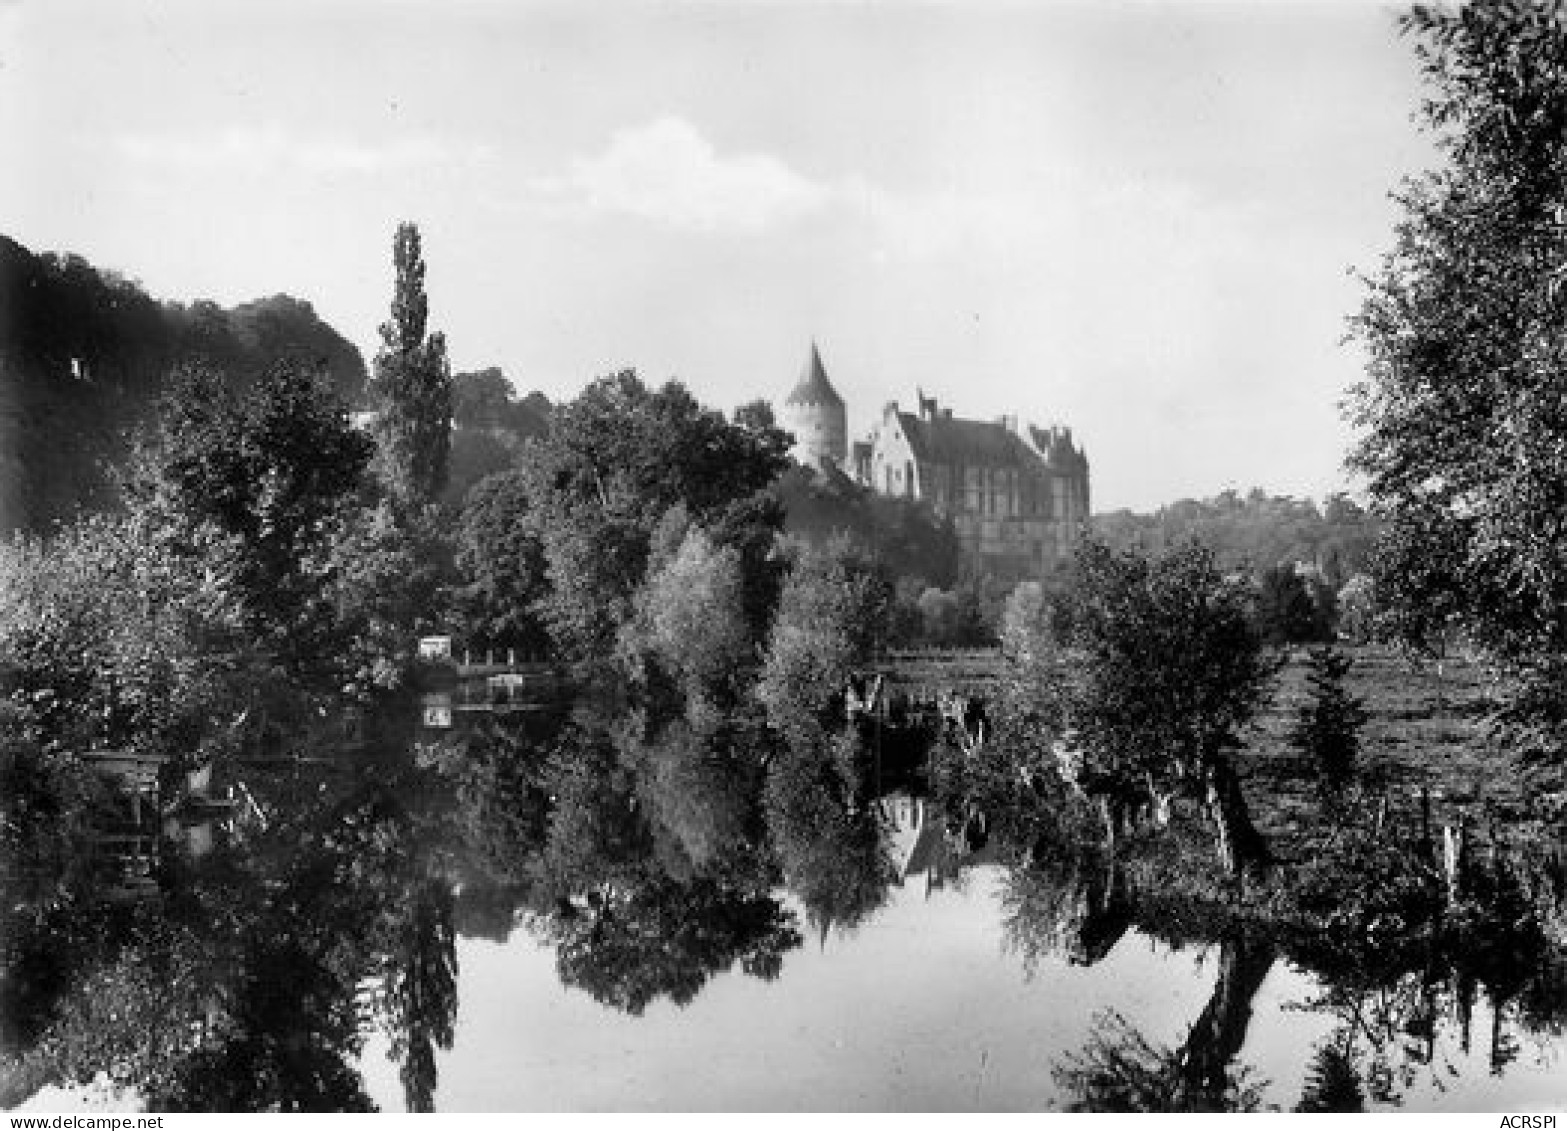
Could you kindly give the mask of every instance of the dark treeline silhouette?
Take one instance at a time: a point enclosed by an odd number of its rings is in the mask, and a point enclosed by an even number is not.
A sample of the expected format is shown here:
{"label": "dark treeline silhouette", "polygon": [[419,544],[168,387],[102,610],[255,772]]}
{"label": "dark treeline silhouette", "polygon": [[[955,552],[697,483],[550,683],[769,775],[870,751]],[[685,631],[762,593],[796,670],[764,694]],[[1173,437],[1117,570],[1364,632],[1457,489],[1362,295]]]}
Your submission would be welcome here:
{"label": "dark treeline silhouette", "polygon": [[36,254],[0,235],[0,534],[19,529],[40,531],[83,510],[99,510],[114,503],[111,467],[126,455],[131,430],[148,419],[171,374],[186,362],[199,360],[224,375],[235,389],[250,385],[277,361],[294,360],[325,369],[340,396],[350,404],[360,399],[367,373],[358,349],[318,317],[308,303],[280,294],[226,309],[208,301],[185,305],[154,300],[136,283],[72,255]]}

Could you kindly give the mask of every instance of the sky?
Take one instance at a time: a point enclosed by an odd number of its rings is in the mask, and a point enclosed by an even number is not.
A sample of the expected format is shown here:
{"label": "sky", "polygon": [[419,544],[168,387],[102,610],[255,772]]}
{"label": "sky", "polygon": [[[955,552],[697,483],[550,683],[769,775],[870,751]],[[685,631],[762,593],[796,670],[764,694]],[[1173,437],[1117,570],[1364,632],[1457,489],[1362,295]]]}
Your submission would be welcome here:
{"label": "sky", "polygon": [[460,0],[238,4],[0,0],[0,231],[36,251],[70,251],[139,280],[157,298],[235,303],[283,291],[306,300],[371,358],[392,296],[391,239],[398,221],[416,221],[424,238],[432,327],[444,331],[455,370],[500,366],[518,389],[568,399],[595,377],[633,367],[650,383],[679,378],[704,402],[726,410],[760,396],[781,404],[816,341],[859,437],[891,400],[912,407],[918,389],[962,415],[1070,425],[1091,459],[1094,509],[1145,508],[1233,488],[1318,497],[1354,485],[1341,468],[1351,434],[1339,407],[1363,360],[1344,336],[1362,289],[1350,271],[1376,268],[1398,217],[1388,193],[1435,160],[1413,119],[1421,84],[1391,8],[1369,2],[913,3],[824,1],[497,3]]}

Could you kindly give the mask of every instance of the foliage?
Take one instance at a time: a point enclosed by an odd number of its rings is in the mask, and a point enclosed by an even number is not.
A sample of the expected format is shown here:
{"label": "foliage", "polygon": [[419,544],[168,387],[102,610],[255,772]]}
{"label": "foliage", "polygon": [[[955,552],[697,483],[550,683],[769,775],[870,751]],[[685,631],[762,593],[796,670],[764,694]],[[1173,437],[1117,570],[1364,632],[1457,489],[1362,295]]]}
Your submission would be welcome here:
{"label": "foliage", "polygon": [[780,972],[784,954],[802,942],[793,916],[765,891],[740,890],[707,877],[685,882],[656,876],[614,902],[596,901],[585,914],[558,922],[557,969],[563,985],[585,989],[598,1002],[638,1017],[656,997],[666,996],[679,1007],[690,1003],[711,976],[739,964],[744,973],[770,980]]}
{"label": "foliage", "polygon": [[1303,562],[1320,568],[1329,585],[1337,587],[1351,574],[1367,569],[1380,522],[1345,494],[1329,495],[1320,506],[1311,500],[1269,495],[1258,487],[1243,496],[1232,490],[1206,500],[1181,500],[1144,516],[1125,510],[1094,516],[1093,532],[1114,549],[1157,553],[1191,539],[1202,543],[1213,551],[1221,570],[1263,569],[1276,564]]}
{"label": "foliage", "polygon": [[756,693],[773,727],[788,736],[806,735],[807,741],[815,741],[815,732],[841,700],[853,672],[874,654],[884,634],[891,593],[884,576],[842,544],[825,550],[805,549],[799,552],[782,593]]}
{"label": "foliage", "polygon": [[1333,829],[1296,871],[1289,892],[1291,907],[1331,939],[1375,941],[1414,934],[1429,926],[1443,909],[1441,881],[1430,861],[1397,838],[1384,835],[1371,820],[1349,820]]}
{"label": "foliage", "polygon": [[447,480],[453,403],[452,380],[448,366],[444,334],[427,334],[428,300],[425,290],[426,265],[422,255],[420,235],[415,224],[399,224],[393,243],[395,278],[390,318],[381,328],[382,347],[376,358],[370,389],[377,415],[372,428],[378,448],[376,469],[393,498],[402,506],[417,507],[437,500]]}
{"label": "foliage", "polygon": [[1374,581],[1369,574],[1358,573],[1349,578],[1337,594],[1336,605],[1338,610],[1337,631],[1340,637],[1352,644],[1364,645],[1378,638],[1378,613]]}
{"label": "foliage", "polygon": [[1155,558],[1119,553],[1089,539],[1081,544],[1069,615],[1069,641],[1077,656],[1078,676],[1070,688],[1066,714],[1093,764],[1126,772],[1149,772],[1162,780],[1196,773],[1208,760],[1235,746],[1269,685],[1273,671],[1248,616],[1246,594],[1218,574],[1210,551],[1191,542]]}
{"label": "foliage", "polygon": [[470,493],[463,506],[457,532],[456,565],[461,583],[455,599],[462,620],[463,638],[476,648],[518,648],[526,654],[539,654],[549,647],[538,606],[546,591],[546,561],[543,548],[527,519],[530,511],[527,476],[515,468],[482,480]]}
{"label": "foliage", "polygon": [[440,499],[443,505],[454,510],[460,508],[469,492],[483,479],[515,468],[522,461],[525,442],[530,437],[541,435],[548,429],[551,406],[547,398],[535,392],[520,400],[514,398],[512,385],[500,369],[493,367],[480,371],[459,373],[453,376],[453,423],[447,483]]}
{"label": "foliage", "polygon": [[1567,8],[1558,0],[1411,10],[1401,25],[1412,38],[1429,93],[1421,113],[1442,157],[1440,167],[1405,185],[1393,248],[1371,279],[1355,328],[1371,354],[1367,380],[1355,391],[1354,420],[1362,435],[1351,459],[1391,522],[1377,571],[1377,589],[1394,631],[1411,644],[1439,651],[1452,628],[1509,669],[1509,713],[1503,735],[1531,746],[1538,761],[1558,766],[1567,747],[1553,671],[1567,651],[1567,484],[1567,419],[1559,389],[1567,366],[1567,238]]}
{"label": "foliage", "polygon": [[1155,558],[1117,552],[1090,538],[1078,546],[1076,580],[1067,617],[1074,675],[1057,686],[1064,700],[1048,710],[1068,724],[1084,761],[1079,780],[1105,791],[1107,801],[1143,789],[1158,797],[1196,791],[1204,795],[1214,822],[1219,855],[1232,876],[1267,863],[1270,854],[1252,822],[1228,755],[1263,700],[1274,671],[1250,618],[1247,597],[1238,585],[1219,576],[1210,550],[1191,542]]}
{"label": "foliage", "polygon": [[346,505],[359,493],[370,452],[369,441],[349,427],[344,409],[318,375],[292,366],[279,366],[237,402],[225,397],[220,377],[205,369],[186,370],[164,401],[156,439],[144,447],[127,486],[133,507],[146,516],[156,536],[177,553],[203,556],[205,568],[219,576],[238,609],[241,625],[260,644],[297,671],[312,668],[332,654],[334,619],[327,601],[332,541]]}
{"label": "foliage", "polygon": [[1347,691],[1344,682],[1352,666],[1351,658],[1328,646],[1312,650],[1307,678],[1309,700],[1300,707],[1291,739],[1292,744],[1315,763],[1324,781],[1330,784],[1344,784],[1353,772],[1359,748],[1359,732],[1368,717],[1361,701]]}
{"label": "foliage", "polygon": [[787,514],[785,529],[792,536],[821,548],[836,540],[848,540],[859,552],[880,562],[894,577],[930,588],[953,589],[961,579],[962,551],[954,526],[939,517],[925,502],[887,496],[853,483],[841,473],[795,466],[782,476],[776,489]]}
{"label": "foliage", "polygon": [[1264,1081],[1258,1080],[1250,1066],[1226,1067],[1219,1088],[1195,1087],[1185,1050],[1155,1046],[1122,1015],[1112,1011],[1097,1016],[1094,1031],[1086,1050],[1054,1069],[1056,1084],[1074,1098],[1069,1110],[1095,1112],[1257,1112],[1263,1110]]}
{"label": "foliage", "polygon": [[648,573],[653,532],[666,513],[677,505],[721,543],[735,545],[742,555],[749,610],[761,565],[756,545],[769,543],[780,516],[757,500],[785,465],[786,438],[778,432],[755,432],[727,423],[720,414],[703,409],[678,382],[651,391],[630,371],[595,381],[579,397],[555,410],[548,434],[530,441],[525,466],[530,525],[543,546],[550,588],[540,605],[555,643],[576,660],[601,660],[611,656],[618,631],[634,613],[635,595]]}
{"label": "foliage", "polygon": [[338,690],[360,698],[377,689],[393,689],[405,683],[413,664],[415,643],[419,632],[446,629],[455,565],[441,514],[434,506],[415,511],[400,509],[386,499],[347,514],[332,548],[332,604],[342,642],[337,668],[345,675]]}
{"label": "foliage", "polygon": [[[1363,433],[1352,460],[1367,477],[1372,496],[1392,519],[1389,552],[1377,574],[1389,602],[1412,611],[1434,607],[1499,656],[1518,658],[1567,650],[1567,617],[1562,616],[1567,536],[1557,518],[1567,500],[1562,450],[1567,434],[1558,391],[1567,351],[1560,329],[1567,307],[1567,244],[1561,230],[1567,210],[1567,12],[1559,2],[1470,6],[1457,11],[1417,6],[1401,23],[1414,42],[1429,94],[1421,112],[1443,158],[1442,166],[1404,187],[1394,246],[1368,286],[1355,327],[1371,353],[1368,378],[1355,394],[1355,421]],[[1441,624],[1428,613],[1402,626],[1411,637],[1427,636]]]}
{"label": "foliage", "polygon": [[644,664],[650,660],[680,683],[688,703],[711,699],[724,704],[733,702],[740,677],[755,665],[757,653],[744,616],[740,553],[731,547],[717,545],[700,526],[689,526],[673,555],[651,568],[646,581],[636,595],[636,614],[622,632],[621,651]]}
{"label": "foliage", "polygon": [[1335,596],[1326,583],[1315,577],[1307,578],[1291,563],[1268,567],[1260,574],[1257,607],[1259,627],[1266,642],[1272,645],[1283,645],[1322,641],[1332,638]]}
{"label": "foliage", "polygon": [[205,301],[188,306],[152,300],[139,284],[71,255],[34,254],[0,236],[0,295],[4,295],[5,318],[0,318],[0,535],[17,529],[43,533],[55,523],[116,506],[118,499],[112,472],[130,455],[129,434],[151,417],[172,373],[194,362],[225,373],[228,389],[239,394],[279,362],[325,370],[337,394],[351,403],[360,395],[365,378],[364,361],[355,347],[319,318],[309,304],[282,294],[226,309]]}

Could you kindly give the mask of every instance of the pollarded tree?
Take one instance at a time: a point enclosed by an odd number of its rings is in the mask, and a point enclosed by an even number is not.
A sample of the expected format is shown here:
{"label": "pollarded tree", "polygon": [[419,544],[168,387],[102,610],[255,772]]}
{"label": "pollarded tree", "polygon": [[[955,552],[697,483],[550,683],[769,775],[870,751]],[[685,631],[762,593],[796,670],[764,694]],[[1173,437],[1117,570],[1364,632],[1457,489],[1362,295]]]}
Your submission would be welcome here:
{"label": "pollarded tree", "polygon": [[[1366,476],[1373,503],[1391,520],[1376,581],[1389,625],[1417,644],[1440,640],[1453,627],[1513,671],[1525,743],[1557,760],[1567,734],[1562,674],[1567,665],[1567,507],[1567,258],[1567,4],[1560,0],[1514,0],[1451,9],[1416,7],[1401,22],[1414,42],[1429,92],[1420,114],[1442,157],[1440,167],[1404,187],[1393,249],[1373,276],[1355,327],[1369,351],[1368,379],[1354,392],[1354,419],[1362,433],[1351,463]],[[1547,720],[1543,731],[1530,726],[1530,718]]]}
{"label": "pollarded tree", "polygon": [[442,333],[428,334],[428,299],[425,288],[426,267],[417,226],[403,222],[395,233],[393,251],[395,279],[390,318],[381,328],[382,347],[376,358],[370,389],[377,414],[373,429],[378,446],[377,469],[389,492],[401,503],[414,507],[435,501],[447,478],[454,391]]}
{"label": "pollarded tree", "polygon": [[1074,675],[1063,688],[1065,716],[1083,750],[1086,772],[1113,788],[1145,784],[1159,797],[1185,791],[1200,794],[1214,823],[1220,859],[1231,875],[1269,863],[1269,852],[1254,826],[1229,755],[1261,703],[1275,671],[1249,614],[1245,590],[1218,574],[1211,551],[1191,541],[1153,558],[1114,551],[1092,539],[1079,546],[1067,638],[1074,655]]}

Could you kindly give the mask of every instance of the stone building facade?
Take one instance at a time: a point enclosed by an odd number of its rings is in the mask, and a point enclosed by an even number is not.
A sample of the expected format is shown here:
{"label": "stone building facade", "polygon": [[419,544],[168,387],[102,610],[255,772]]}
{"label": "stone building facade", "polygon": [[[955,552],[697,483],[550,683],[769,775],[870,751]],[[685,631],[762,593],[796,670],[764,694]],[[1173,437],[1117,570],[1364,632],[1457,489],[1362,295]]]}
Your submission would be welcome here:
{"label": "stone building facade", "polygon": [[879,492],[927,501],[937,513],[951,519],[966,553],[995,572],[1018,576],[1035,575],[1069,559],[1078,536],[1090,513],[1089,468],[1085,453],[1074,444],[1070,428],[1023,426],[1015,415],[988,422],[960,417],[920,394],[917,413],[902,412],[896,402],[887,404],[868,441],[855,445],[853,476]]}
{"label": "stone building facade", "polygon": [[1022,425],[1016,415],[985,421],[957,417],[934,399],[917,394],[917,412],[903,412],[895,401],[887,404],[866,440],[847,446],[846,405],[829,381],[814,343],[805,370],[785,403],[784,426],[796,435],[795,459],[812,467],[836,467],[859,483],[886,495],[922,500],[953,523],[966,555],[996,574],[1017,577],[1037,576],[1068,560],[1090,515],[1089,462],[1068,428]]}

